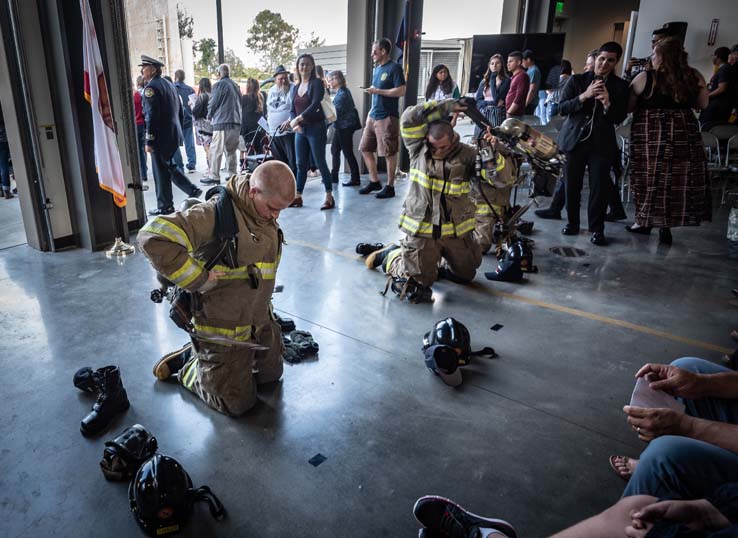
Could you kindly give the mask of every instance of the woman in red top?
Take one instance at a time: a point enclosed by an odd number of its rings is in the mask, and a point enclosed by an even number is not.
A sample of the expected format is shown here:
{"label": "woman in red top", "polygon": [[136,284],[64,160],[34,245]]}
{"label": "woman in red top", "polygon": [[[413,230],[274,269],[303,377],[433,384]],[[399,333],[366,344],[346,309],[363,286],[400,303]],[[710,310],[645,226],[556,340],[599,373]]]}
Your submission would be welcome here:
{"label": "woman in red top", "polygon": [[139,157],[141,181],[147,181],[147,163],[145,149],[145,120],[143,112],[142,92],[144,85],[144,80],[142,76],[138,76],[136,80],[137,89],[133,93],[134,110],[137,133],[138,151]]}

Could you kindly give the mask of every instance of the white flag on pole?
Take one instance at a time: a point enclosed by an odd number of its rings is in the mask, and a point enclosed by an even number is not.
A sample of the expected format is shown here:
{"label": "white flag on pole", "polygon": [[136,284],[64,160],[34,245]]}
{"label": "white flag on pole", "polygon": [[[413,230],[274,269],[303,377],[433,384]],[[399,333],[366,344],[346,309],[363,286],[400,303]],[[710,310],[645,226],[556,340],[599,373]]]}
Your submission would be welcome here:
{"label": "white flag on pole", "polygon": [[95,160],[99,184],[102,189],[112,194],[115,204],[119,207],[126,207],[126,187],[122,169],[120,156],[116,142],[116,135],[111,106],[92,14],[87,0],[80,0],[80,5],[83,24],[83,46],[84,86],[85,98],[91,104],[93,123]]}

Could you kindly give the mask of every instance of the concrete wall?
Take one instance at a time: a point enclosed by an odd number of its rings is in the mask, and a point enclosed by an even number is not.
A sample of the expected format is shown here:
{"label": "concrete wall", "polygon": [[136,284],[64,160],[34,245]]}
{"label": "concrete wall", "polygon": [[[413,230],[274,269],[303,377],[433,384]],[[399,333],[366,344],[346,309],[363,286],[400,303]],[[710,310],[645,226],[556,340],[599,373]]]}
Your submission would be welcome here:
{"label": "concrete wall", "polygon": [[131,74],[133,79],[140,74],[140,55],[145,54],[158,58],[165,64],[163,71],[173,77],[173,73],[178,69],[184,68],[182,51],[178,25],[175,0],[125,0],[128,31],[128,40],[130,52]]}
{"label": "concrete wall", "polygon": [[[575,71],[579,72],[584,64],[587,53],[591,50],[612,39],[614,22],[629,22],[631,11],[638,11],[641,0],[594,1],[590,0],[567,0],[566,5],[567,13],[571,16],[561,25],[554,24],[554,31],[562,31],[566,33],[564,53],[564,58],[571,61]],[[692,0],[681,0],[677,2],[670,0],[664,0],[664,3],[681,3]],[[625,38],[622,44],[625,49]]]}
{"label": "concrete wall", "polygon": [[[689,57],[690,64],[700,70],[707,79],[712,75],[712,65],[711,60],[714,49],[720,46],[731,47],[738,42],[738,0],[641,0],[635,37],[634,57],[647,57],[651,51],[650,41],[653,29],[661,27],[665,22],[678,21],[688,22],[685,44]],[[720,20],[716,44],[711,46],[707,44],[711,21],[716,18]]]}

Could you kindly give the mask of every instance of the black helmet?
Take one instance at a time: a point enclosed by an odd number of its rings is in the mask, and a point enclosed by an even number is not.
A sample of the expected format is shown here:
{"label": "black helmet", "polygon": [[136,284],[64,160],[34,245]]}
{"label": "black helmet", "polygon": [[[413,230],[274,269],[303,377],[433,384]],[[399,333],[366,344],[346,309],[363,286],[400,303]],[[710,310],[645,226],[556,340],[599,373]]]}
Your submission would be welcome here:
{"label": "black helmet", "polygon": [[179,209],[180,212],[183,212],[196,205],[202,203],[202,200],[201,200],[197,198],[191,197],[186,199],[180,204]]}
{"label": "black helmet", "polygon": [[186,523],[191,507],[191,493],[193,485],[190,476],[176,460],[167,456],[156,454],[145,462],[139,469],[129,487],[129,499],[134,516],[139,524],[146,533],[158,536],[179,532]]}
{"label": "black helmet", "polygon": [[467,328],[461,323],[453,318],[450,317],[443,320],[438,321],[430,332],[426,333],[423,339],[423,350],[433,345],[444,345],[453,348],[459,356],[459,365],[464,365],[468,364],[471,354],[470,334]]}
{"label": "black helmet", "polygon": [[503,261],[507,261],[516,262],[520,267],[523,272],[535,272],[533,264],[533,254],[528,241],[518,239],[509,246],[507,250]]}

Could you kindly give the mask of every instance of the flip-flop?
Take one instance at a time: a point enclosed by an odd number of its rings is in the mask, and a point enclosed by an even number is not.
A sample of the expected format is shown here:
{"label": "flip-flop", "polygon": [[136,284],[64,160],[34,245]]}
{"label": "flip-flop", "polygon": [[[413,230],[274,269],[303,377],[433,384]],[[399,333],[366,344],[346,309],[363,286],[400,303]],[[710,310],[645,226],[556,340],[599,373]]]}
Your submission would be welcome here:
{"label": "flip-flop", "polygon": [[613,455],[609,457],[609,463],[616,475],[627,482],[632,475],[632,471],[628,474],[622,474],[620,470],[616,467],[615,460],[617,458],[624,458],[628,460],[632,459],[625,456]]}

